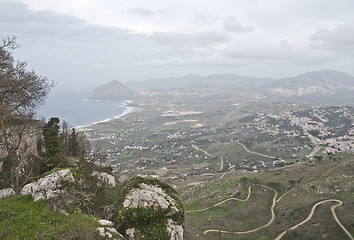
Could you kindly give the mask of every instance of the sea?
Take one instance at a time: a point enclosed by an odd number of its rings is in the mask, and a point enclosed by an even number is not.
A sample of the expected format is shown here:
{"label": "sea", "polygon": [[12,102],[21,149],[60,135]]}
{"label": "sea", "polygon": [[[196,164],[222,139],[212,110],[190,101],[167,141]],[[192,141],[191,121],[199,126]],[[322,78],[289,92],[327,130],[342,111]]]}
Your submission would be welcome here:
{"label": "sea", "polygon": [[109,121],[117,118],[131,111],[131,109],[125,105],[130,102],[129,100],[119,101],[112,101],[90,100],[87,99],[89,93],[82,91],[56,91],[58,92],[51,93],[45,103],[37,112],[37,118],[46,120],[47,121],[52,117],[58,117],[62,123],[64,121],[69,124],[69,126],[77,128],[87,127],[97,123]]}

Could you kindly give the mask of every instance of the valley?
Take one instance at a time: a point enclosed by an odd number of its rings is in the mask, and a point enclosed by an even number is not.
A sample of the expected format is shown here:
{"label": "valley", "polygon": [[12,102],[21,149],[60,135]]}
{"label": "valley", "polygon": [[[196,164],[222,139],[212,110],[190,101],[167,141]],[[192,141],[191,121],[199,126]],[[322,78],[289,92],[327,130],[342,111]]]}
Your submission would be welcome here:
{"label": "valley", "polygon": [[327,154],[342,152],[354,153],[353,145],[354,137],[352,118],[354,113],[353,107],[331,106],[323,106],[307,103],[297,103],[275,102],[250,95],[233,91],[207,90],[176,90],[144,91],[137,93],[131,105],[133,112],[113,121],[96,125],[84,130],[93,146],[102,148],[107,150],[110,156],[110,163],[120,178],[124,179],[138,174],[146,176],[157,176],[165,180],[183,178],[193,175],[211,174],[220,176],[226,172],[234,170],[245,170],[255,172],[276,167],[297,163],[315,157],[322,157]]}
{"label": "valley", "polygon": [[352,239],[354,216],[350,213],[354,207],[353,203],[354,149],[354,109],[351,104],[343,105],[326,102],[307,101],[312,98],[308,96],[302,100],[289,97],[272,96],[256,91],[245,91],[241,89],[209,88],[184,88],[164,89],[136,90],[129,106],[133,108],[132,112],[112,121],[94,125],[80,131],[84,132],[94,147],[107,150],[113,171],[121,181],[137,175],[147,177],[158,178],[174,186],[180,194],[185,210],[184,239],[255,239],[259,240],[276,239]]}

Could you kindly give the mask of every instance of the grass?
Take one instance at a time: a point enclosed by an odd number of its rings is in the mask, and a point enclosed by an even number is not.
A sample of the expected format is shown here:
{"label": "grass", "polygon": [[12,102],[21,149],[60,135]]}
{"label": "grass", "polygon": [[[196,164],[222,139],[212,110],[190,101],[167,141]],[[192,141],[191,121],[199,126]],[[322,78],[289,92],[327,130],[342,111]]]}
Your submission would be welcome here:
{"label": "grass", "polygon": [[[210,204],[208,200],[212,199],[217,196],[218,196],[231,187],[238,181],[239,181],[239,177],[238,177],[229,181],[224,184],[215,192],[203,198],[197,200],[185,206],[185,210],[187,211],[194,210],[206,207],[208,207],[207,204]],[[194,206],[199,205],[196,207]]]}
{"label": "grass", "polygon": [[[5,239],[9,240],[14,239],[53,239],[56,234],[56,239],[95,239],[97,236],[95,231],[99,224],[98,224],[97,220],[90,216],[82,214],[73,214],[65,215],[58,212],[56,213],[49,208],[47,201],[42,200],[34,202],[30,196],[15,195],[11,197],[0,200],[0,239]],[[57,228],[55,233],[55,224]]]}
{"label": "grass", "polygon": [[[322,160],[313,159],[279,169],[268,170],[255,174],[249,174],[247,178],[251,179],[255,177],[264,185],[270,182],[277,182],[282,184],[282,189],[279,193],[278,198],[283,194],[288,192],[275,206],[275,222],[266,228],[256,232],[235,237],[227,234],[213,233],[206,235],[202,235],[204,230],[211,229],[219,229],[233,231],[243,231],[258,227],[266,223],[270,218],[270,208],[274,192],[258,187],[253,189],[249,201],[238,203],[231,201],[204,211],[186,214],[185,235],[190,239],[201,239],[200,236],[207,240],[216,239],[257,239],[262,240],[273,239],[285,230],[304,220],[308,215],[313,205],[320,200],[332,198],[342,200],[344,204],[336,209],[337,216],[349,232],[353,233],[353,217],[350,213],[353,208],[353,195],[351,189],[351,181],[353,174],[353,155],[343,153],[333,156],[324,156]],[[325,235],[330,239],[346,239],[346,235],[335,222],[330,212],[330,208],[333,204],[329,203],[318,207],[312,220],[295,231],[288,232],[284,239],[318,239]],[[231,172],[222,179],[211,182],[203,186],[196,185],[188,198],[185,198],[188,210],[195,210],[210,206],[229,197],[225,194],[231,190],[232,183],[236,183],[239,178],[235,178],[236,172],[234,176]],[[293,187],[288,181],[293,180]],[[246,191],[242,189],[243,196]],[[199,177],[198,181],[203,180]],[[204,195],[205,191],[209,194]],[[196,198],[199,194],[200,198]]]}
{"label": "grass", "polygon": [[203,222],[211,220],[214,220],[225,217],[226,216],[233,212],[237,211],[244,203],[245,202],[240,201],[236,201],[234,200],[229,202],[231,202],[231,204],[222,204],[226,206],[217,206],[207,210],[199,212],[191,213],[194,217],[196,217],[198,222]]}

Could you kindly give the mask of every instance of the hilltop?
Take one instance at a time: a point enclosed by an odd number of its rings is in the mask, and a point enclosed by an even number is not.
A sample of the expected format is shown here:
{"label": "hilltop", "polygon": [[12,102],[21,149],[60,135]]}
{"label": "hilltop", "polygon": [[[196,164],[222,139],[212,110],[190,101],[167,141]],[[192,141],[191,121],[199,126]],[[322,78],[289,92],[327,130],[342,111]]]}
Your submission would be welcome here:
{"label": "hilltop", "polygon": [[220,74],[205,76],[191,75],[178,78],[151,78],[141,82],[131,81],[126,84],[132,89],[139,90],[152,90],[165,89],[184,90],[219,89],[228,90],[232,89],[245,94],[259,94],[271,99],[275,99],[279,101],[287,101],[292,102],[306,101],[318,103],[345,104],[351,104],[354,100],[354,78],[346,73],[333,70],[323,70],[319,71],[308,72],[294,77],[281,78],[255,77],[250,77],[233,74]]}
{"label": "hilltop", "polygon": [[128,88],[123,84],[120,82],[116,80],[114,80],[94,89],[91,93],[88,99],[93,100],[124,100],[128,99],[132,96],[133,92],[133,91]]}

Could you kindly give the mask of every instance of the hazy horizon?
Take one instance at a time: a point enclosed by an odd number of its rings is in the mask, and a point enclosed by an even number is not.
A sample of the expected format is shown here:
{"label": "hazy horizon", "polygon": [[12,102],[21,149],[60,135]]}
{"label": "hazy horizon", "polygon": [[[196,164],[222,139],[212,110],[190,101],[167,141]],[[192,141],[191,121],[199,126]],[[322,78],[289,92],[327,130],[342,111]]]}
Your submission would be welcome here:
{"label": "hazy horizon", "polygon": [[21,47],[15,50],[15,58],[28,62],[28,67],[58,83],[56,88],[61,90],[70,88],[91,90],[95,87],[116,79],[124,83],[131,81],[140,81],[150,78],[182,77],[188,75],[206,75],[230,73],[253,77],[292,77],[306,72],[327,69],[345,72],[353,76],[354,37],[354,2],[350,0],[336,1],[323,0],[297,1],[283,1],[279,0],[263,1],[237,1],[223,0],[211,4],[204,1],[188,1],[168,2],[157,0],[146,2],[137,0],[125,2],[89,0],[84,1],[0,0],[0,27],[1,37],[16,36]]}

